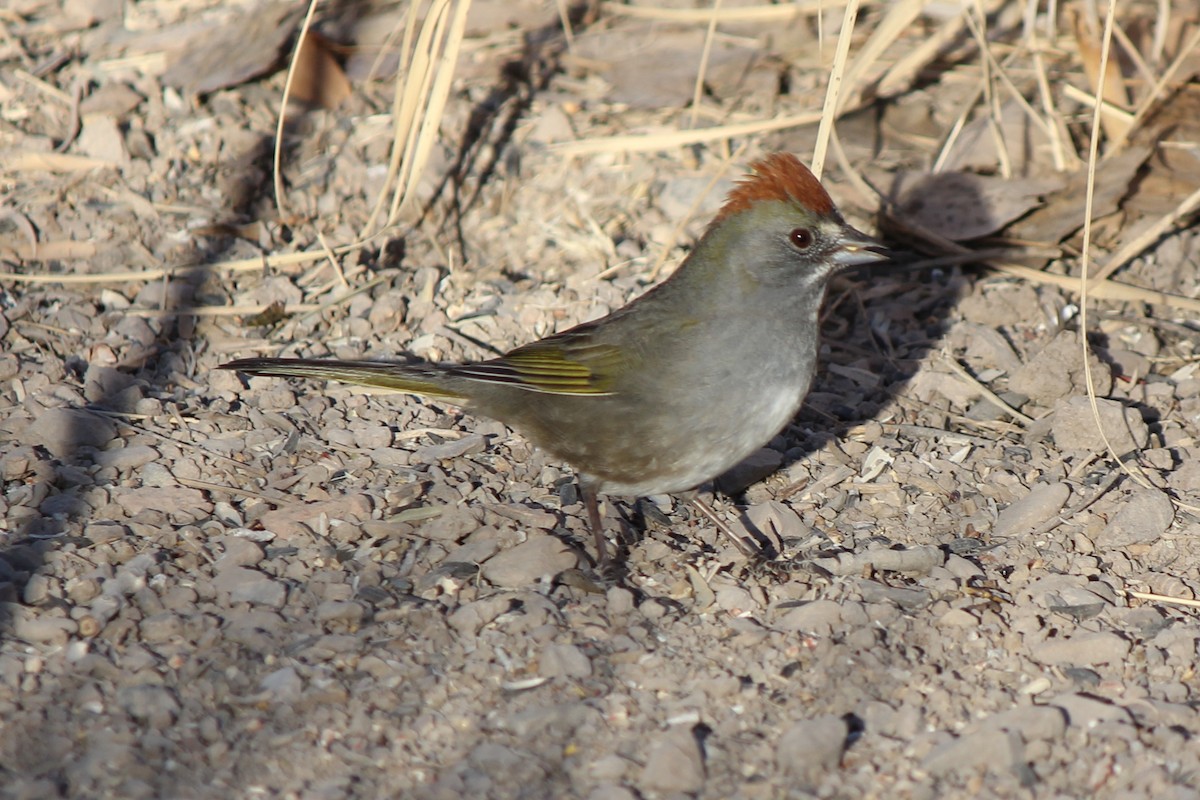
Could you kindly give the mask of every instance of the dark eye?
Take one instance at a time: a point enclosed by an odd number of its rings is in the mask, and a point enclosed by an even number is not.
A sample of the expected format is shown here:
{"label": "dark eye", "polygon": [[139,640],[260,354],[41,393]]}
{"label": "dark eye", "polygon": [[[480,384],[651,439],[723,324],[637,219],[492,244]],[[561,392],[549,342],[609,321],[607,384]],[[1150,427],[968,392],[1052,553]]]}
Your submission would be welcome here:
{"label": "dark eye", "polygon": [[815,238],[813,233],[810,229],[804,228],[796,228],[791,231],[789,237],[793,246],[800,250],[804,250],[810,247],[814,242]]}

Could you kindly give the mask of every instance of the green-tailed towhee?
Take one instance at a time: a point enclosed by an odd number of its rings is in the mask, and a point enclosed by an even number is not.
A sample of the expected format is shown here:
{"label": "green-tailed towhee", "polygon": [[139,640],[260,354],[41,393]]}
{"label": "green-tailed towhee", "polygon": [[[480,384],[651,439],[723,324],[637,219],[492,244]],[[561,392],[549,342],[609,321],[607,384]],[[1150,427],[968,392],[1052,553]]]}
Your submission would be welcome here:
{"label": "green-tailed towhee", "polygon": [[247,358],[221,366],[251,374],[334,380],[447,399],[510,425],[576,469],[601,563],[608,560],[595,494],[639,496],[686,491],[725,472],[777,434],[796,415],[816,371],[820,308],[830,277],[841,269],[885,258],[874,241],[846,223],[817,178],[792,155],[776,152],[753,165],[753,172],[736,186],[689,256],[668,279],[608,316],[518,348],[496,359],[466,364],[401,363],[307,359]]}

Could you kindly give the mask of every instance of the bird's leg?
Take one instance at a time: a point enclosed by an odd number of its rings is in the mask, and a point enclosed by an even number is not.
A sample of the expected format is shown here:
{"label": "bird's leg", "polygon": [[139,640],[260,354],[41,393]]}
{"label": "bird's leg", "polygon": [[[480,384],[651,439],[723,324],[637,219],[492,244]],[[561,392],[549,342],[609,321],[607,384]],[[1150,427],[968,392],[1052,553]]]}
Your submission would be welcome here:
{"label": "bird's leg", "polygon": [[719,518],[713,509],[696,494],[690,501],[694,508],[714,524],[718,531],[729,538],[738,550],[749,559],[761,559],[763,555],[762,548],[733,531],[724,521]]}
{"label": "bird's leg", "polygon": [[598,560],[598,567],[602,572],[610,565],[610,558],[607,548],[605,535],[600,514],[597,496],[594,488],[587,481],[580,481],[581,495],[587,512],[588,522],[593,534]]}

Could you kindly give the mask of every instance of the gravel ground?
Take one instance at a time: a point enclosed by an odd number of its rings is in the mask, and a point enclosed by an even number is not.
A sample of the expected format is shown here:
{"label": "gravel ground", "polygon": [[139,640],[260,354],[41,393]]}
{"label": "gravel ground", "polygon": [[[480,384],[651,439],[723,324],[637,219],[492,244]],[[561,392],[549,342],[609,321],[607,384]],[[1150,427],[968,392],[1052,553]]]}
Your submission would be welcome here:
{"label": "gravel ground", "polygon": [[[126,11],[26,0],[0,16],[4,216],[0,216],[2,516],[0,531],[0,796],[19,798],[257,797],[354,798],[1110,797],[1183,798],[1200,796],[1196,605],[1200,584],[1200,362],[1195,312],[1171,302],[1109,298],[1090,307],[1098,412],[1113,447],[1146,484],[1123,472],[1096,432],[1078,342],[1075,288],[963,267],[886,267],[837,282],[827,305],[822,373],[799,419],[719,484],[718,513],[755,531],[780,554],[768,564],[750,564],[677,497],[604,504],[627,561],[619,582],[597,581],[572,474],[499,424],[434,401],[216,371],[230,357],[260,355],[476,359],[608,312],[640,293],[679,261],[746,162],[773,148],[811,154],[814,128],[680,151],[563,156],[554,144],[587,136],[681,128],[704,26],[665,26],[616,15],[580,25],[571,50],[554,31],[554,6],[479,1],[423,198],[454,168],[461,130],[481,132],[458,190],[445,189],[423,221],[330,264],[319,243],[353,242],[380,186],[390,85],[364,82],[338,110],[309,113],[289,136],[284,165],[294,219],[279,218],[270,191],[270,151],[281,73],[192,97],[161,60],[208,23],[238,26],[239,4],[136,3]],[[930,164],[930,131],[949,131],[974,85],[966,59],[888,105],[870,105],[840,126],[848,157],[876,187]],[[823,75],[779,33],[743,24],[715,47],[707,103],[753,117],[810,110]],[[1197,168],[1149,145],[1127,174],[1098,230],[1098,246],[1111,253],[1194,190]],[[1182,299],[1200,296],[1200,235],[1176,224],[1113,279]],[[650,36],[664,65],[682,64],[680,87],[627,70]],[[826,183],[854,224],[875,228],[852,184],[834,169]],[[1028,263],[1053,275],[1077,274],[1078,232],[1067,228],[1057,258]],[[369,14],[328,31],[347,41],[375,23]],[[319,256],[263,268],[261,256],[304,251]],[[287,313],[268,321],[246,311],[279,301]],[[1186,112],[1171,141],[1197,141]],[[1167,110],[1191,108],[1194,82]],[[802,24],[792,39],[816,42]]]}

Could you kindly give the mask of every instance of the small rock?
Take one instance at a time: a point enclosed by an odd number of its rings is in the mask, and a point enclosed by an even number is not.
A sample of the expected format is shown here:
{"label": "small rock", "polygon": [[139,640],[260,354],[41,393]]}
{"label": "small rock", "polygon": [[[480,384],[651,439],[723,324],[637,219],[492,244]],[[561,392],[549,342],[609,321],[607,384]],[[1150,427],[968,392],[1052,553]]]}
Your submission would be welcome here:
{"label": "small rock", "polygon": [[736,613],[758,609],[759,604],[754,600],[750,592],[741,586],[729,585],[722,585],[715,591],[715,603],[722,610]]}
{"label": "small rock", "polygon": [[121,470],[135,469],[156,460],[159,456],[159,452],[154,448],[148,445],[131,445],[124,447],[119,447],[101,451],[96,454],[95,463],[103,467],[111,467]]}
{"label": "small rock", "polygon": [[81,448],[102,448],[117,436],[116,427],[109,419],[99,415],[67,408],[52,408],[44,410],[29,426],[26,436],[29,443],[40,444],[56,457],[65,461],[71,460]]}
{"label": "small rock", "polygon": [[[1105,451],[1105,445],[1100,433],[1088,398],[1084,396],[1071,398],[1057,407],[1052,418],[1051,431],[1055,442],[1062,450]],[[1099,413],[1099,423],[1118,455],[1123,455],[1133,450],[1145,447],[1149,437],[1148,427],[1137,410],[1112,400],[1097,399],[1097,409]]]}
{"label": "small rock", "polygon": [[317,621],[321,623],[343,622],[353,625],[359,624],[365,616],[365,610],[363,606],[353,601],[329,600],[321,603],[317,606],[316,613]]}
{"label": "small rock", "polygon": [[980,624],[980,620],[969,612],[963,609],[952,609],[941,616],[935,623],[940,627],[963,628],[975,628]]}
{"label": "small rock", "polygon": [[[1077,333],[1063,330],[1044,348],[1032,357],[1028,363],[1012,373],[1008,387],[1046,406],[1051,406],[1058,400],[1067,396],[1086,392],[1086,380],[1081,359],[1082,352]],[[1106,396],[1111,389],[1112,382],[1111,369],[1090,351],[1088,355],[1096,393],[1100,396]]]}
{"label": "small rock", "polygon": [[68,618],[35,613],[30,609],[12,603],[1,603],[0,608],[0,619],[4,619],[9,630],[14,637],[31,642],[61,644],[66,642],[69,636],[77,632],[78,626],[76,621]]}
{"label": "small rock", "polygon": [[390,447],[393,440],[393,431],[385,425],[365,425],[352,430],[356,447],[371,450]]}
{"label": "small rock", "polygon": [[114,493],[114,499],[130,517],[148,509],[169,513],[186,512],[197,518],[211,515],[212,505],[199,490],[178,486],[143,486]]}
{"label": "small rock", "polygon": [[922,767],[935,776],[966,772],[998,765],[1006,767],[1013,763],[1009,738],[1006,732],[994,729],[981,731],[956,738],[934,749],[924,760]]}
{"label": "small rock", "polygon": [[260,545],[253,541],[244,537],[236,536],[226,536],[220,540],[225,552],[214,562],[214,570],[219,573],[226,569],[233,567],[253,567],[262,561],[264,553]]}
{"label": "small rock", "polygon": [[532,535],[524,542],[491,558],[482,567],[483,577],[496,586],[512,588],[527,586],[546,576],[552,576],[577,565],[578,559],[576,553],[559,539],[548,535]]}
{"label": "small rock", "polygon": [[557,516],[553,513],[542,508],[531,507],[513,503],[493,506],[488,509],[499,515],[517,522],[528,529],[552,530],[558,522]]}
{"label": "small rock", "polygon": [[850,729],[844,719],[835,716],[827,715],[799,722],[787,729],[780,737],[776,746],[776,763],[781,769],[790,774],[814,782],[822,775],[838,768]]}
{"label": "small rock", "polygon": [[170,612],[161,612],[147,617],[142,620],[139,627],[143,640],[151,644],[165,642],[183,633],[183,621],[177,614]]}
{"label": "small rock", "polygon": [[[322,517],[332,520],[369,520],[372,507],[371,497],[357,492],[322,501],[300,504],[290,504],[265,513],[259,519],[260,527],[285,539],[309,537]],[[301,523],[312,523],[311,528]]]}
{"label": "small rock", "polygon": [[890,586],[874,581],[865,580],[858,583],[864,601],[868,603],[879,603],[886,602],[894,604],[900,608],[910,611],[926,607],[932,600],[932,594],[927,590],[915,587]]}
{"label": "small rock", "polygon": [[1130,493],[1114,516],[1096,538],[1098,543],[1114,547],[1121,547],[1139,543],[1147,543],[1159,540],[1174,520],[1174,509],[1168,496],[1162,491],[1151,489],[1137,489]]}
{"label": "small rock", "polygon": [[[524,709],[501,720],[501,726],[523,740],[535,739],[564,741],[569,739],[580,729],[595,726],[603,726],[602,715],[595,709],[582,702],[567,702]],[[616,757],[623,764],[624,760]]]}
{"label": "small rock", "polygon": [[607,610],[610,615],[623,615],[631,613],[635,607],[635,598],[633,594],[629,589],[619,586],[615,586],[608,589],[607,594]]}
{"label": "small rock", "polygon": [[150,684],[123,687],[118,691],[117,700],[124,711],[136,720],[155,728],[166,728],[174,722],[179,712],[179,704],[172,692],[164,686]]}
{"label": "small rock", "polygon": [[994,714],[982,720],[975,727],[979,730],[992,730],[1015,731],[1027,742],[1037,740],[1056,740],[1064,735],[1067,724],[1067,717],[1062,707],[1048,706],[1028,706],[1016,708]]}
{"label": "small rock", "polygon": [[271,695],[273,700],[280,703],[287,703],[293,701],[301,695],[303,688],[303,680],[297,672],[294,667],[286,667],[275,671],[264,677],[260,682],[260,688]]}
{"label": "small rock", "polygon": [[511,609],[515,601],[511,596],[494,595],[459,606],[446,618],[449,626],[463,635],[472,636],[478,633],[483,627]]}
{"label": "small rock", "polygon": [[540,675],[547,677],[582,678],[590,677],[592,673],[592,666],[590,660],[582,650],[573,644],[550,644],[542,651],[539,667]]}
{"label": "small rock", "polygon": [[1133,723],[1133,718],[1129,711],[1124,708],[1089,695],[1071,694],[1052,699],[1049,704],[1061,709],[1066,715],[1069,725],[1088,729],[1105,722],[1122,723]]}
{"label": "small rock", "polygon": [[105,544],[122,538],[127,535],[128,529],[119,523],[111,522],[96,522],[87,525],[84,530],[84,536],[94,545]]}
{"label": "small rock", "polygon": [[1026,532],[1032,528],[1048,520],[1061,511],[1070,496],[1070,489],[1065,482],[1035,485],[1026,496],[1013,502],[1000,512],[992,533],[998,536],[1009,536]]}
{"label": "small rock", "polygon": [[704,758],[697,738],[692,728],[680,726],[659,734],[650,746],[646,762],[639,777],[639,787],[646,791],[687,793],[700,791],[704,787],[705,777]]}
{"label": "small rock", "polygon": [[276,608],[282,608],[286,599],[286,586],[255,570],[239,566],[226,569],[218,573],[211,583],[217,591],[229,593],[231,602],[244,602]]}
{"label": "small rock", "polygon": [[1062,639],[1052,639],[1040,643],[1032,649],[1031,654],[1034,659],[1042,663],[1052,665],[1092,665],[1114,663],[1124,658],[1130,650],[1130,645],[1126,640],[1115,634],[1106,632],[1084,634]]}
{"label": "small rock", "polygon": [[836,626],[840,625],[842,617],[840,603],[830,600],[814,600],[803,605],[788,609],[776,618],[772,627],[782,631],[800,631],[814,634],[829,635]]}
{"label": "small rock", "polygon": [[587,795],[587,800],[637,800],[637,796],[628,789],[619,785],[613,784],[606,784],[595,788]]}
{"label": "small rock", "polygon": [[468,434],[460,438],[418,448],[413,454],[412,460],[416,463],[429,464],[444,460],[460,457],[464,455],[483,452],[486,447],[486,438],[479,434]]}

